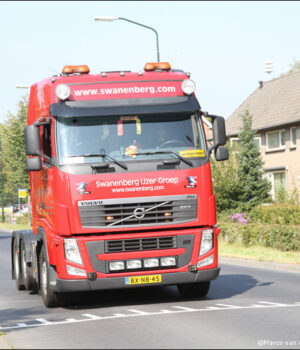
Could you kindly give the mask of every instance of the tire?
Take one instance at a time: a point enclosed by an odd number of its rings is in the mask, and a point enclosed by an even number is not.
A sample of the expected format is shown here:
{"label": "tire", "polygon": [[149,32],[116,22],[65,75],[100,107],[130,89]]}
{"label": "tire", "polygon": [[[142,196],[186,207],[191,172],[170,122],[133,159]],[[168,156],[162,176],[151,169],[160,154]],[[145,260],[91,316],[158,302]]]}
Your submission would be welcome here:
{"label": "tire", "polygon": [[48,264],[46,256],[46,252],[43,244],[41,251],[39,255],[39,275],[40,293],[42,297],[45,306],[48,307],[55,307],[62,306],[63,302],[62,295],[59,294],[53,291],[50,287],[49,275],[48,270]]}
{"label": "tire", "polygon": [[26,289],[32,291],[30,290],[36,291],[36,283],[34,283],[34,280],[32,272],[32,268],[26,263],[25,254],[25,249],[24,240],[22,240],[20,246],[20,263],[22,280]]}
{"label": "tire", "polygon": [[14,239],[13,248],[13,253],[14,271],[14,275],[16,282],[16,286],[18,290],[25,290],[25,288],[22,277],[21,269],[20,256],[20,252],[17,241],[18,240]]}
{"label": "tire", "polygon": [[177,285],[178,290],[181,296],[187,298],[194,298],[201,297],[201,298],[206,296],[209,290],[210,286],[210,281],[205,281],[207,282],[201,282],[185,284],[181,284]]}

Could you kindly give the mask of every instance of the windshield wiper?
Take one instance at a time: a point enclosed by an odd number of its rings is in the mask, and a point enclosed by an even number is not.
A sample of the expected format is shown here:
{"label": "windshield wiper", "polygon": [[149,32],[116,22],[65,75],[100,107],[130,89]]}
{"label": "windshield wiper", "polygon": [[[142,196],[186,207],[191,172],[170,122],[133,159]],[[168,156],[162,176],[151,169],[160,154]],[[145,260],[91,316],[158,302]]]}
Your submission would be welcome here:
{"label": "windshield wiper", "polygon": [[151,155],[166,154],[170,154],[174,155],[179,159],[189,165],[193,167],[193,163],[190,161],[184,158],[177,153],[172,151],[156,151],[155,152],[151,152],[137,153],[133,154],[136,155]]}
{"label": "windshield wiper", "polygon": [[114,158],[108,155],[104,152],[102,152],[98,154],[96,153],[90,153],[78,155],[72,156],[70,156],[70,158],[75,157],[100,157],[107,158],[114,162],[116,164],[123,168],[123,169],[128,170],[128,169],[127,165],[122,162],[120,162]]}

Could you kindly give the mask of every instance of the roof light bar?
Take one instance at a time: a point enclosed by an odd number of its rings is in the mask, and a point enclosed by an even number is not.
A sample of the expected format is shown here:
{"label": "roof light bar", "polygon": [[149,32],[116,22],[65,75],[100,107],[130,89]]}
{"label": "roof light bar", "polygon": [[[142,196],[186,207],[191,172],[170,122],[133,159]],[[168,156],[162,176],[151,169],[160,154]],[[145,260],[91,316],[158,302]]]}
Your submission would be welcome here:
{"label": "roof light bar", "polygon": [[167,62],[158,62],[156,63],[150,62],[145,64],[144,69],[146,71],[153,71],[158,70],[169,71],[171,69],[171,65]]}
{"label": "roof light bar", "polygon": [[72,74],[77,73],[84,74],[88,74],[90,71],[89,67],[86,65],[77,65],[71,66],[73,65],[68,65],[63,67],[62,72],[64,74]]}

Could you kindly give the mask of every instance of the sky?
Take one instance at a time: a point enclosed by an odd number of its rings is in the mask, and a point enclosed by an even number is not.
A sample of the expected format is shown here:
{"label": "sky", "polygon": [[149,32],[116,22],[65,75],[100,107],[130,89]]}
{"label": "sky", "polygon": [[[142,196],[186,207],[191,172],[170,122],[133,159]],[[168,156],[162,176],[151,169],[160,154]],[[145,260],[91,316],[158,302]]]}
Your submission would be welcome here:
{"label": "sky", "polygon": [[[156,44],[154,32],[125,21],[103,22],[94,21],[95,16],[123,17],[154,28],[158,31],[161,61],[168,61],[174,69],[180,69],[191,73],[191,78],[196,84],[196,95],[203,111],[227,117],[257,88],[260,80],[270,80],[289,70],[292,63],[296,60],[300,60],[300,2],[288,1],[120,1],[0,1],[1,52],[0,57],[1,76],[0,93],[0,122],[5,122],[9,112],[15,114],[17,110],[17,104],[29,90],[16,88],[17,85],[30,85],[54,74],[59,74],[65,65],[87,64],[93,74],[103,71],[122,70],[141,71],[146,62],[156,62]],[[274,71],[268,75],[264,70],[264,63],[269,60],[273,61]]]}

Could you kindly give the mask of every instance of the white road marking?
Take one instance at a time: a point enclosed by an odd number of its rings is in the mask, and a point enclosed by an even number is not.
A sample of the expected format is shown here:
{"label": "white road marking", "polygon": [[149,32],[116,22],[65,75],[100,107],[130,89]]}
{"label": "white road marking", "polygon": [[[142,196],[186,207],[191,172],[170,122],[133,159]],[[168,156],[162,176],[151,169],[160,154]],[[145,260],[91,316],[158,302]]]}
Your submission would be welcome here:
{"label": "white road marking", "polygon": [[186,311],[196,311],[196,309],[187,307],[177,306],[171,306],[174,308]]}
{"label": "white road marking", "polygon": [[259,301],[259,303],[270,305],[280,307],[288,306],[288,304],[277,303],[271,302]]}
{"label": "white road marking", "polygon": [[216,304],[217,306],[221,306],[232,309],[238,309],[243,308],[241,306],[237,306],[228,304]]}
{"label": "white road marking", "polygon": [[138,310],[131,309],[131,314],[127,314],[117,313],[112,315],[106,316],[101,317],[96,315],[90,314],[81,314],[86,318],[80,319],[75,319],[71,318],[60,321],[53,321],[51,322],[44,319],[34,319],[39,322],[33,324],[19,323],[15,325],[9,326],[0,326],[0,329],[4,331],[22,328],[29,328],[43,326],[50,326],[67,324],[83,322],[100,321],[106,320],[108,319],[133,317],[142,316],[150,316],[168,314],[175,314],[191,312],[205,312],[226,311],[230,310],[232,311],[242,309],[254,309],[258,308],[265,309],[275,308],[300,307],[300,302],[296,302],[291,304],[286,304],[261,301],[259,303],[264,305],[254,304],[247,306],[236,306],[228,304],[214,304],[216,305],[223,306],[221,307],[209,306],[207,307],[196,309],[185,307],[175,306],[172,308],[176,308],[179,310],[162,310],[155,312],[145,312]]}
{"label": "white road marking", "polygon": [[15,328],[25,328],[30,326],[25,323],[17,323],[17,327]]}
{"label": "white road marking", "polygon": [[102,318],[101,317],[96,315],[90,314],[82,314],[82,316],[84,316],[94,320],[98,320]]}
{"label": "white road marking", "polygon": [[128,311],[129,311],[136,314],[143,315],[147,315],[150,313],[142,311],[133,309],[129,309]]}
{"label": "white road marking", "polygon": [[37,320],[37,321],[45,325],[48,325],[53,323],[42,318],[39,318],[35,320]]}

